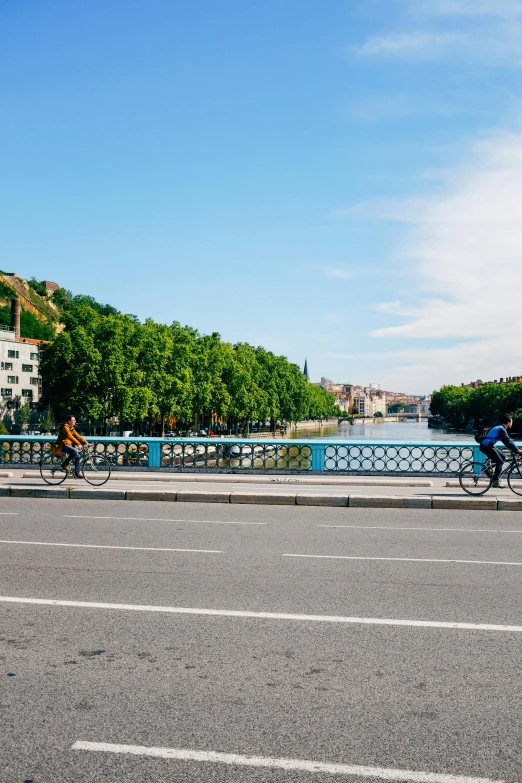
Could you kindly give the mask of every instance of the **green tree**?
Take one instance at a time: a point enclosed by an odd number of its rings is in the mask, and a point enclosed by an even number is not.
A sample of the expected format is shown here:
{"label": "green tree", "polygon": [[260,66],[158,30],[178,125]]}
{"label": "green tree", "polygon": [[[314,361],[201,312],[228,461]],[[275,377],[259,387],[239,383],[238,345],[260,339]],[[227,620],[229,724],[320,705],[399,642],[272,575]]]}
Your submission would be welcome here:
{"label": "green tree", "polygon": [[335,396],[322,387],[308,383],[307,387],[308,401],[309,399],[308,410],[308,417],[312,419],[324,419],[337,417],[341,415],[341,410],[337,404]]}
{"label": "green tree", "polygon": [[41,282],[37,281],[33,276],[28,282],[29,286],[40,296],[47,299],[47,290],[45,285],[43,281]]}
{"label": "green tree", "polygon": [[430,409],[432,414],[441,416],[456,426],[460,424],[464,425],[470,417],[470,401],[473,390],[469,387],[444,386],[438,391],[433,393]]}
{"label": "green tree", "polygon": [[30,420],[31,414],[31,410],[30,405],[28,400],[25,400],[20,407],[16,410],[15,415],[15,420],[20,426],[24,433]]}
{"label": "green tree", "polygon": [[214,416],[227,418],[231,428],[243,430],[252,422],[270,422],[273,428],[277,420],[296,422],[306,417],[325,418],[342,415],[334,396],[323,389],[308,382],[297,365],[260,347],[256,348],[246,343],[231,344],[222,341],[219,334],[201,335],[194,329],[175,322],[169,327],[148,320],[142,325],[135,316],[121,314],[109,305],[100,305],[92,297],[76,296],[60,288],[52,297],[60,308],[65,328],[48,346],[42,348],[41,367],[46,397],[44,403],[60,416],[69,409],[92,420],[105,422],[106,431],[116,418],[121,428],[128,424],[136,431],[154,432],[159,421],[164,431],[166,421],[173,417],[183,426],[192,426],[197,422],[209,424]]}
{"label": "green tree", "polygon": [[41,429],[45,432],[49,432],[55,429],[56,425],[55,418],[50,404],[44,411],[41,416],[40,423]]}
{"label": "green tree", "polygon": [[466,387],[445,386],[432,394],[431,412],[435,415],[440,415],[454,426],[463,426],[472,420],[479,424],[487,425],[496,423],[502,414],[508,413],[514,416],[514,427],[518,432],[522,427],[522,383],[509,383],[503,384],[487,383],[476,388]]}

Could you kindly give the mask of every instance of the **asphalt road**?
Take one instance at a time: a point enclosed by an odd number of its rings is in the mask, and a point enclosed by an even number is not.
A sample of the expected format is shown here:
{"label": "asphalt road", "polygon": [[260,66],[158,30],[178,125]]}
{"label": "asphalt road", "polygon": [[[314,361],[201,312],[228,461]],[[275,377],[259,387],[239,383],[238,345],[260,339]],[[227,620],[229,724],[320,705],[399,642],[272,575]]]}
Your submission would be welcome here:
{"label": "asphalt road", "polygon": [[522,781],[522,513],[350,509],[291,507],[0,499],[0,504],[0,653],[2,660],[0,772],[1,783],[73,781],[238,782],[406,780],[421,783],[475,783],[475,779]]}

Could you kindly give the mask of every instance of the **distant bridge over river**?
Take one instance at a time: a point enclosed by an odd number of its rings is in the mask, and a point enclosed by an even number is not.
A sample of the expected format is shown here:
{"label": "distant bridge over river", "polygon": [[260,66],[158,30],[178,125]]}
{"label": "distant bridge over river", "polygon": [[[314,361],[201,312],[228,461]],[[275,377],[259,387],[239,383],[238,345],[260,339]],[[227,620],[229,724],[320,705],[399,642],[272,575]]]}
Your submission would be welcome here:
{"label": "distant bridge over river", "polygon": [[352,425],[382,422],[424,421],[426,421],[431,418],[431,414],[419,413],[410,413],[402,412],[397,414],[389,414],[383,417],[365,416],[352,416],[348,418],[341,418],[338,420],[339,424],[347,424]]}

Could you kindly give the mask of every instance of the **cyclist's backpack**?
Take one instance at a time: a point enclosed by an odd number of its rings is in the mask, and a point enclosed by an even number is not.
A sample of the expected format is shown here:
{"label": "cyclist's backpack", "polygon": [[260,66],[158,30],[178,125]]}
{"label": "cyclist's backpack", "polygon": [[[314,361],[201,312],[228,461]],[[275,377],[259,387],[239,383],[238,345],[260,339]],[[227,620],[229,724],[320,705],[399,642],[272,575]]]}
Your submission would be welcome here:
{"label": "cyclist's backpack", "polygon": [[61,457],[62,455],[62,451],[61,444],[57,440],[52,446],[52,452],[54,456]]}
{"label": "cyclist's backpack", "polygon": [[477,443],[481,444],[486,437],[490,429],[490,427],[484,427],[482,428],[481,428],[475,432],[474,438]]}

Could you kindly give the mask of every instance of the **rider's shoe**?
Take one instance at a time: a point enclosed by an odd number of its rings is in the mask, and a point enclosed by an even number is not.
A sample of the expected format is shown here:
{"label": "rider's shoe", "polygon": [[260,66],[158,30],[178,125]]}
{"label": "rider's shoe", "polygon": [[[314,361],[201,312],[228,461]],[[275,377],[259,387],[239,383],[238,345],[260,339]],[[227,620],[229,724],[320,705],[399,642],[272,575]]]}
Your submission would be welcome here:
{"label": "rider's shoe", "polygon": [[75,471],[74,476],[77,479],[82,479],[83,477],[84,476],[80,473],[76,472]]}
{"label": "rider's shoe", "polygon": [[506,485],[501,483],[500,480],[493,480],[492,485],[490,485],[494,488],[502,488],[502,489],[506,487]]}

